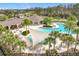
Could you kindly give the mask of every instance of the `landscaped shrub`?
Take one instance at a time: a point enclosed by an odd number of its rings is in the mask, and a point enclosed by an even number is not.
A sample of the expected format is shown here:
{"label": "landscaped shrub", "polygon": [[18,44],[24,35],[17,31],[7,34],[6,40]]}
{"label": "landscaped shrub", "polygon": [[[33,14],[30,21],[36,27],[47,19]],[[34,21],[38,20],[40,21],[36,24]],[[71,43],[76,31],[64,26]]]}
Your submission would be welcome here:
{"label": "landscaped shrub", "polygon": [[57,50],[53,49],[52,51],[51,49],[51,56],[58,56],[58,54]]}
{"label": "landscaped shrub", "polygon": [[15,25],[11,25],[10,29],[16,29],[17,27],[16,23]]}
{"label": "landscaped shrub", "polygon": [[23,35],[25,36],[29,34],[30,33],[28,29],[27,31],[23,31],[22,34]]}
{"label": "landscaped shrub", "polygon": [[42,26],[45,27],[53,27],[51,26]]}
{"label": "landscaped shrub", "polygon": [[53,49],[53,50],[50,51],[50,55],[49,54],[49,50],[46,50],[45,56],[46,55],[47,56],[58,56],[58,52],[57,51]]}
{"label": "landscaped shrub", "polygon": [[43,25],[43,27],[53,27],[50,25]]}
{"label": "landscaped shrub", "polygon": [[48,56],[49,56],[49,51],[47,49],[45,55]]}

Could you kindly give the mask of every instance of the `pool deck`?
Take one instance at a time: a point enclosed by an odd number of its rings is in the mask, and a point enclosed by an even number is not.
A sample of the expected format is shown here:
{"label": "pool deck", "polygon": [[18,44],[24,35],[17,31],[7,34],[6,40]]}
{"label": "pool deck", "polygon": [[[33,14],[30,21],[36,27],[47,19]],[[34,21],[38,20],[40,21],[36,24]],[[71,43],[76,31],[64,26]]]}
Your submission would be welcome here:
{"label": "pool deck", "polygon": [[31,37],[32,35],[33,45],[35,45],[42,41],[46,38],[47,38],[49,33],[38,31],[37,30],[29,29],[30,31]]}

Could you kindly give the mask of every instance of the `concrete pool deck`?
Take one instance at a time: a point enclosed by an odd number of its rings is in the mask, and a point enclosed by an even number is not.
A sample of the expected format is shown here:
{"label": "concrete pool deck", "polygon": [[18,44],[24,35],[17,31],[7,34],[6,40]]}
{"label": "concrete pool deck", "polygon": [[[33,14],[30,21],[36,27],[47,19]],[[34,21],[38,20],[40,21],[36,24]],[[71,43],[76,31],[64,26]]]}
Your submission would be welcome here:
{"label": "concrete pool deck", "polygon": [[42,41],[46,38],[47,38],[49,33],[37,31],[38,30],[28,29],[30,30],[30,34],[32,37],[33,45],[35,45]]}

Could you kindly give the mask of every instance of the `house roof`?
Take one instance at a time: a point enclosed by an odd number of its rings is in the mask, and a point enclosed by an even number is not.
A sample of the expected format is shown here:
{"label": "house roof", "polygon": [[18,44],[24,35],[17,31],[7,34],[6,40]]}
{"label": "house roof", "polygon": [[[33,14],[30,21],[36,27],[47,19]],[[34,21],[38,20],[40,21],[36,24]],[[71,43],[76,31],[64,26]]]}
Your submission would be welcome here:
{"label": "house roof", "polygon": [[10,28],[11,25],[20,24],[22,20],[21,18],[11,18],[11,19],[4,21],[0,22],[1,24],[5,26],[9,26]]}
{"label": "house roof", "polygon": [[[21,23],[23,19],[24,18],[20,18],[14,17],[16,18],[12,18],[8,20],[0,22],[0,24],[4,25],[5,26],[9,26],[10,28],[11,25],[20,24],[21,24]],[[39,21],[43,20],[43,18],[39,16],[29,16],[31,17],[26,17],[28,18],[32,21]]]}
{"label": "house roof", "polygon": [[28,18],[32,21],[39,21],[43,20],[43,18],[39,16],[29,16]]}

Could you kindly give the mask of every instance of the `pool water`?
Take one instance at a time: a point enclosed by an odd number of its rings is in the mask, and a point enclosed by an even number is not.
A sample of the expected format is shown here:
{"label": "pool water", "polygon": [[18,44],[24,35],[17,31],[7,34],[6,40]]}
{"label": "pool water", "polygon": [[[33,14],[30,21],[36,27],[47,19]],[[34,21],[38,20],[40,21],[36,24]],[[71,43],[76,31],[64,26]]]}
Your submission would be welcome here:
{"label": "pool water", "polygon": [[29,34],[28,38],[30,41],[31,43],[32,41],[32,36],[30,35]]}
{"label": "pool water", "polygon": [[64,24],[62,23],[57,22],[56,24],[60,27],[56,28],[52,28],[44,27],[36,28],[34,29],[42,32],[46,32],[50,33],[52,31],[57,31],[65,33],[68,33],[68,30],[66,30]]}

